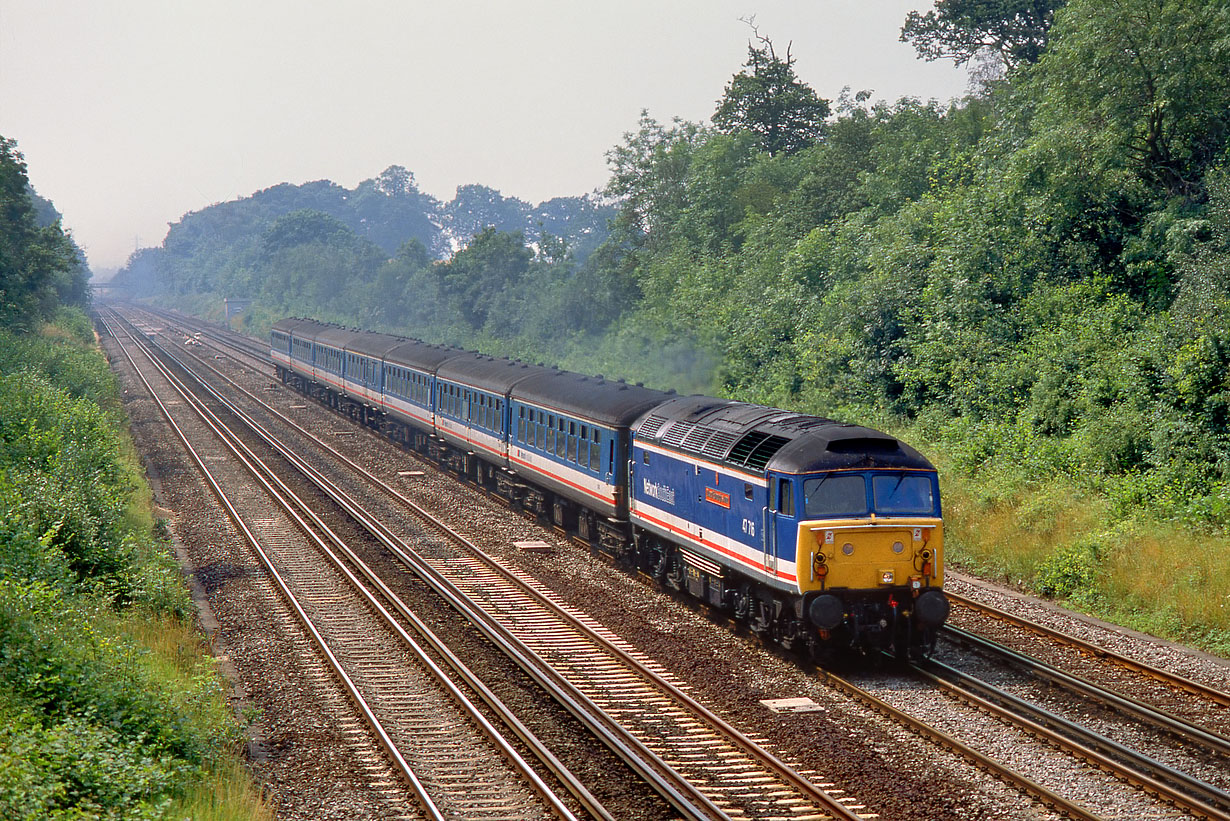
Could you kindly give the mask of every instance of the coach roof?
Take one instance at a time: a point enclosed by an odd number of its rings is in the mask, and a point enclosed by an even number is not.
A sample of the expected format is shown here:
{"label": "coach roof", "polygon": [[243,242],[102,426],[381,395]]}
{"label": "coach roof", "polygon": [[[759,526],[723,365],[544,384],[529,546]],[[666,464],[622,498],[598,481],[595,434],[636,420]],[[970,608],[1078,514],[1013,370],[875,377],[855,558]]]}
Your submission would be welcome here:
{"label": "coach roof", "polygon": [[538,374],[517,383],[513,390],[514,399],[569,415],[586,418],[614,428],[627,427],[647,410],[660,404],[672,395],[661,391],[567,371],[554,369]]}
{"label": "coach roof", "polygon": [[382,333],[368,332],[362,332],[352,339],[346,346],[347,350],[376,359],[383,359],[389,351],[406,341],[406,338]]}
{"label": "coach roof", "polygon": [[331,326],[311,319],[295,318],[284,318],[273,324],[272,330],[281,332],[305,339],[312,339],[317,333]]}
{"label": "coach roof", "polygon": [[330,325],[325,327],[315,334],[315,343],[339,349],[349,347],[362,337],[364,333],[336,326]]}
{"label": "coach roof", "polygon": [[502,358],[497,358],[470,352],[451,358],[441,363],[437,372],[437,378],[464,384],[495,394],[506,395],[512,386],[527,377],[549,371],[544,367]]}
{"label": "coach roof", "polygon": [[449,346],[432,344],[412,339],[404,339],[398,345],[387,351],[385,358],[388,363],[434,374],[439,365],[447,360],[469,353],[463,349]]}

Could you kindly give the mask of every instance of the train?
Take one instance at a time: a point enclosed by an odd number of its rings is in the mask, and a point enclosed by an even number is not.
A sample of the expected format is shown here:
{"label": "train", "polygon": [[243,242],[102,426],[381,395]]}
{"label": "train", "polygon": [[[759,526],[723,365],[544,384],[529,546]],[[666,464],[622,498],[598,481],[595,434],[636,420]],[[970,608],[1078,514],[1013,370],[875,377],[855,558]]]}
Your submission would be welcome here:
{"label": "train", "polygon": [[650,576],[666,589],[694,598],[766,640],[821,661],[849,653],[917,658],[929,655],[950,608],[944,591],[943,526],[937,470],[921,453],[895,437],[872,428],[750,403],[652,388],[378,332],[351,329],[310,319],[285,318],[272,325],[269,351],[278,380],[424,456],[607,557],[611,564]]}

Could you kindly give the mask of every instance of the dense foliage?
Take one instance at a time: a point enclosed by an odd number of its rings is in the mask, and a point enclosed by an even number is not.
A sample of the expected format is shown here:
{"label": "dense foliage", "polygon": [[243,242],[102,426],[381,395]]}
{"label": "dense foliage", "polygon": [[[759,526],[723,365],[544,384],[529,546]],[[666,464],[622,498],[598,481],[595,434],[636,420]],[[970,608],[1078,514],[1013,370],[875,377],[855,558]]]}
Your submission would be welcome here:
{"label": "dense foliage", "polygon": [[235,742],[235,725],[220,694],[220,682],[199,646],[178,646],[170,665],[132,638],[143,631],[186,634],[190,607],[180,570],[164,545],[156,541],[136,496],[137,476],[121,450],[123,422],[115,380],[95,345],[92,326],[81,310],[64,308],[61,301],[86,299],[81,260],[47,202],[38,203],[28,194],[24,168],[11,143],[0,139],[2,280],[5,303],[0,308],[0,816],[7,819],[164,818],[202,782],[204,772]]}
{"label": "dense foliage", "polygon": [[90,325],[80,313],[60,315],[58,337],[18,336],[0,330],[0,815],[6,818],[158,817],[233,738],[234,726],[219,695],[219,683],[202,657],[183,656],[184,675],[169,676],[124,630],[131,613],[184,619],[190,610],[179,571],[166,549],[137,527],[129,512],[135,487],[133,474],[120,455],[116,387],[104,359],[94,350]]}
{"label": "dense foliage", "polygon": [[61,303],[83,305],[88,301],[88,274],[79,250],[71,238],[60,228],[58,215],[48,202],[32,195],[23,158],[17,150],[15,141],[0,136],[0,327],[32,328],[52,315]]}
{"label": "dense foliage", "polygon": [[[136,292],[174,299],[186,294],[210,293],[255,298],[280,309],[356,317],[369,326],[403,317],[435,317],[458,304],[452,296],[437,299],[433,289],[458,281],[456,276],[435,276],[432,263],[492,229],[523,250],[529,240],[542,260],[561,263],[552,285],[603,241],[613,209],[591,197],[559,198],[534,206],[480,185],[460,186],[453,200],[443,204],[418,189],[410,172],[395,165],[350,190],[324,180],[300,185],[281,184],[236,201],[217,204],[187,215],[171,227],[162,247],[137,251],[114,281]],[[512,269],[489,272],[490,295],[519,285],[526,271],[514,260]],[[483,264],[500,264],[499,254]],[[424,304],[425,291],[434,297]]]}

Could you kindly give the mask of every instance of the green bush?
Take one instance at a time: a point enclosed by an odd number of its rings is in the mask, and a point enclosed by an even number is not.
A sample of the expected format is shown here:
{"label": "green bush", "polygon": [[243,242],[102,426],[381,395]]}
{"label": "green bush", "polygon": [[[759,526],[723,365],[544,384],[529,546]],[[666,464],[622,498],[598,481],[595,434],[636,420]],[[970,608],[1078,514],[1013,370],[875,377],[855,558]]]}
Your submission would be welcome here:
{"label": "green bush", "polygon": [[1059,549],[1039,566],[1034,584],[1036,589],[1044,595],[1061,598],[1090,600],[1097,597],[1101,572],[1101,555],[1103,548],[1096,538],[1085,538],[1071,545]]}
{"label": "green bush", "polygon": [[121,453],[117,389],[101,355],[84,347],[94,341],[87,321],[77,312],[36,338],[0,332],[0,817],[20,819],[69,818],[160,818],[205,775],[212,762],[236,741],[236,726],[221,696],[221,682],[206,656],[190,664],[178,655],[172,665],[128,636],[158,634],[160,627],[189,614],[190,602],[176,561],[152,533],[135,532],[126,514],[136,489],[132,469]]}

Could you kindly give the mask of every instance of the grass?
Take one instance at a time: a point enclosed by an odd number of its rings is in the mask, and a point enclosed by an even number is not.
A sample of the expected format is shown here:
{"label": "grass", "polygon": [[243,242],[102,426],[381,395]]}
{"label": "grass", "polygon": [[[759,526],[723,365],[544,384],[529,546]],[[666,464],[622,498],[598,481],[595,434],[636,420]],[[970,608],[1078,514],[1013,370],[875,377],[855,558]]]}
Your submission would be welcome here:
{"label": "grass", "polygon": [[[140,609],[112,615],[111,627],[148,651],[145,661],[169,687],[176,687],[176,682],[188,680],[216,682],[216,686],[204,688],[212,697],[194,697],[195,704],[186,705],[199,719],[219,728],[233,724],[235,719],[221,689],[222,683],[210,657],[210,649],[201,632],[188,617],[191,606],[181,578],[168,579],[163,602],[162,613]],[[264,800],[245,767],[239,749],[219,749],[199,779],[185,785],[183,792],[166,811],[165,817],[198,821],[264,821],[273,818],[272,807]],[[137,447],[126,427],[120,431],[120,454],[133,480],[133,492],[125,512],[126,523],[135,532],[154,533],[162,529],[162,523],[155,516],[153,494],[144,480],[144,467]],[[153,549],[170,550],[164,542],[153,541]]]}
{"label": "grass", "polygon": [[171,805],[165,814],[168,819],[191,819],[195,821],[271,821],[274,817],[272,807],[254,790],[251,780],[237,757],[229,757],[219,762],[206,775],[204,779],[191,787],[185,795]]}
{"label": "grass", "polygon": [[[188,620],[167,614],[129,613],[116,618],[113,628],[149,651],[145,662],[167,685],[186,680],[217,684],[203,689],[213,697],[191,696],[185,710],[202,721],[222,728],[235,720],[223,696],[220,679],[208,654],[210,649],[199,630]],[[164,817],[197,821],[263,821],[274,818],[272,808],[263,798],[247,772],[239,750],[225,748],[218,751],[196,781],[189,783],[167,811]]]}
{"label": "grass", "polygon": [[991,470],[972,475],[945,469],[945,459],[931,454],[940,469],[945,512],[947,558],[953,565],[1002,583],[1062,601],[1071,607],[1131,628],[1230,657],[1230,536],[1177,523],[1115,516],[1109,499],[1059,476],[1027,484]]}

